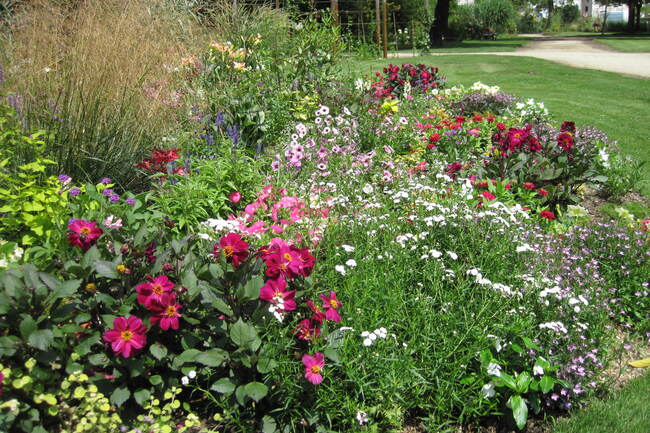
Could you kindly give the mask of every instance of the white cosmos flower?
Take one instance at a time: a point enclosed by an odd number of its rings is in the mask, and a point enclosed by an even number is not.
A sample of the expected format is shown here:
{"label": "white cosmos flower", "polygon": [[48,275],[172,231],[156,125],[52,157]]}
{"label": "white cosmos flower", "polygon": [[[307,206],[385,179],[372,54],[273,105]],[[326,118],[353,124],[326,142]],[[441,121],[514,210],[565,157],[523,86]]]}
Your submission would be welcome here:
{"label": "white cosmos flower", "polygon": [[344,276],[346,275],[346,271],[343,265],[336,265],[335,268],[336,271],[340,273],[340,274]]}
{"label": "white cosmos flower", "polygon": [[348,245],[343,244],[342,247],[344,250],[345,251],[349,253],[355,251],[355,247]]}
{"label": "white cosmos flower", "polygon": [[357,264],[355,260],[354,259],[350,259],[346,261],[346,265],[349,267],[353,268],[357,266]]}
{"label": "white cosmos flower", "polygon": [[181,379],[181,383],[184,385],[188,385],[189,383],[189,378],[187,376],[183,376]]}
{"label": "white cosmos flower", "polygon": [[487,367],[487,373],[490,375],[499,377],[501,374],[501,367],[499,364],[492,362]]}
{"label": "white cosmos flower", "polygon": [[484,385],[481,390],[481,394],[486,398],[490,398],[495,396],[495,388],[494,384],[491,382],[489,383]]}

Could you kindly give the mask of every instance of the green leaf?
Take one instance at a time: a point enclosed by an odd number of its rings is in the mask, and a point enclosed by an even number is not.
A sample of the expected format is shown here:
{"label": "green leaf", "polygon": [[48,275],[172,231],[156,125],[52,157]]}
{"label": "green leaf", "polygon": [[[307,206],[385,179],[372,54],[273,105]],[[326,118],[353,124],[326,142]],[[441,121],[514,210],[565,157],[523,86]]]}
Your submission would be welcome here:
{"label": "green leaf", "polygon": [[186,287],[189,289],[187,290],[195,289],[197,286],[197,278],[193,270],[191,269],[186,269],[183,273],[182,277],[181,278],[181,284]]}
{"label": "green leaf", "polygon": [[104,366],[108,364],[109,360],[107,356],[103,353],[97,353],[88,357],[89,362],[93,365],[98,366]]}
{"label": "green leaf", "polygon": [[244,392],[246,396],[257,402],[258,402],[267,395],[268,391],[268,387],[262,383],[258,382],[252,382],[244,385]]}
{"label": "green leaf", "polygon": [[20,343],[20,339],[15,336],[2,336],[0,339],[0,357],[7,356],[7,357],[12,356],[16,352],[18,347]]}
{"label": "green leaf", "polygon": [[120,406],[130,398],[131,394],[127,387],[126,386],[115,389],[110,397],[110,402],[116,406]]}
{"label": "green leaf", "polygon": [[228,316],[232,316],[233,315],[233,311],[231,307],[222,299],[221,298],[217,298],[212,302],[212,306],[213,306],[222,313]]}
{"label": "green leaf", "polygon": [[195,362],[197,355],[201,353],[199,350],[195,349],[187,349],[182,353],[175,358],[175,361],[181,363],[181,364],[189,362]]}
{"label": "green leaf", "polygon": [[99,342],[101,338],[99,332],[97,332],[85,339],[76,346],[74,350],[78,355],[84,356],[88,354],[91,350],[91,346]]}
{"label": "green leaf", "polygon": [[150,391],[147,389],[140,389],[133,394],[133,395],[137,403],[141,406],[143,406],[146,401],[147,403],[147,401],[151,395]]}
{"label": "green leaf", "polygon": [[224,394],[228,394],[232,393],[235,389],[236,385],[228,378],[222,378],[217,381],[213,383],[210,389],[218,392]]}
{"label": "green leaf", "polygon": [[324,351],[324,355],[329,359],[338,364],[339,363],[341,362],[339,352],[335,349],[331,347],[327,347]]}
{"label": "green leaf", "polygon": [[528,390],[529,385],[531,380],[531,375],[527,372],[522,372],[517,378],[517,392],[519,393],[524,394],[529,391]]}
{"label": "green leaf", "polygon": [[160,384],[163,383],[163,380],[161,376],[159,375],[154,375],[149,378],[149,382],[153,385],[155,386]]}
{"label": "green leaf", "polygon": [[20,322],[19,327],[20,332],[23,340],[27,340],[32,333],[37,330],[37,324],[31,316],[27,316]]}
{"label": "green leaf", "polygon": [[275,420],[271,417],[267,415],[263,417],[262,422],[262,433],[273,433],[277,432],[277,425]]}
{"label": "green leaf", "polygon": [[263,357],[258,360],[257,365],[257,369],[259,373],[265,374],[271,371],[276,367],[277,367],[278,363],[273,359],[265,357]]}
{"label": "green leaf", "polygon": [[260,288],[265,284],[261,275],[257,275],[244,284],[239,286],[237,290],[236,295],[239,300],[243,302],[258,299],[260,295]]}
{"label": "green leaf", "polygon": [[229,335],[232,341],[241,348],[250,349],[254,351],[259,347],[261,343],[254,326],[244,322],[240,318],[236,323],[231,326]]}
{"label": "green leaf", "polygon": [[166,357],[167,353],[167,348],[159,343],[155,343],[150,346],[149,350],[154,357],[158,360],[161,360]]}
{"label": "green leaf", "polygon": [[223,364],[224,361],[227,357],[227,352],[221,349],[216,349],[216,348],[201,353],[196,356],[195,361],[204,365],[211,367],[217,367]]}
{"label": "green leaf", "polygon": [[88,250],[87,250],[83,257],[81,262],[82,266],[86,268],[90,268],[93,264],[101,258],[101,254],[97,246],[93,246]]}
{"label": "green leaf", "polygon": [[44,351],[48,349],[52,343],[54,338],[53,332],[47,328],[42,330],[38,330],[34,332],[29,336],[28,341],[29,345],[33,347]]}
{"label": "green leaf", "polygon": [[213,263],[209,265],[208,269],[211,275],[214,279],[219,279],[224,276],[224,272],[220,265],[215,264],[217,263]]}
{"label": "green leaf", "polygon": [[106,278],[113,279],[117,279],[119,276],[114,263],[109,261],[103,261],[99,260],[94,263],[96,273],[101,276]]}
{"label": "green leaf", "polygon": [[547,376],[543,376],[540,382],[541,391],[545,394],[549,392],[554,388],[555,384],[555,382],[551,377]]}
{"label": "green leaf", "polygon": [[512,408],[513,414],[514,419],[517,426],[520,430],[525,427],[528,415],[528,409],[526,403],[520,395],[514,395],[509,398],[510,407]]}

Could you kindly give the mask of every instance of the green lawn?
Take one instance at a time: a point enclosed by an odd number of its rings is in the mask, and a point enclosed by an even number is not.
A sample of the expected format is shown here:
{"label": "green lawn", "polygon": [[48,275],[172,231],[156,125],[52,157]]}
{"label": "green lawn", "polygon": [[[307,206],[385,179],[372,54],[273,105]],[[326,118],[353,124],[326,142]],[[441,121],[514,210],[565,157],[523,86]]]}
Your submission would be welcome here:
{"label": "green lawn", "polygon": [[593,125],[605,131],[612,139],[617,140],[622,150],[640,160],[649,161],[643,168],[645,183],[640,187],[645,196],[650,196],[650,80],[623,76],[618,74],[593,70],[574,68],[535,58],[479,55],[473,56],[450,56],[423,56],[405,59],[371,60],[366,61],[348,60],[343,65],[344,73],[352,75],[370,75],[391,61],[395,63],[400,62],[423,63],[439,67],[448,80],[449,85],[459,84],[468,85],[476,81],[500,86],[505,91],[524,97],[530,97],[544,102],[556,121],[573,120],[579,125]]}
{"label": "green lawn", "polygon": [[[477,40],[451,41],[447,42],[443,48],[430,49],[431,53],[452,53],[475,52],[507,52],[514,51],[531,41],[531,38],[511,35],[499,36],[496,40]],[[410,53],[413,50],[400,50],[400,52]]]}
{"label": "green lawn", "polygon": [[623,37],[618,36],[614,37],[610,37],[596,38],[595,40],[615,50],[625,52],[650,52],[650,36],[627,36]]}
{"label": "green lawn", "polygon": [[584,409],[576,411],[569,419],[559,422],[553,433],[650,433],[650,401],[649,397],[650,387],[650,373],[632,381],[623,389],[611,395],[607,400],[595,401]]}

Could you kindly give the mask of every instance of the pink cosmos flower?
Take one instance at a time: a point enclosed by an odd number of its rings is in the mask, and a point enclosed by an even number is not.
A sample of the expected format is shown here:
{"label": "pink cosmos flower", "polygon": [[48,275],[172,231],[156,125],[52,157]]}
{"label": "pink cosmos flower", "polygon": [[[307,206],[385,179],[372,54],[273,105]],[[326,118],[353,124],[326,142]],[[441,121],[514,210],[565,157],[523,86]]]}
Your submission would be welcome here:
{"label": "pink cosmos flower", "polygon": [[68,240],[71,245],[80,247],[83,251],[87,251],[97,240],[104,232],[97,226],[97,222],[93,222],[80,219],[72,219],[68,225],[69,232],[67,236]]}
{"label": "pink cosmos flower", "polygon": [[286,311],[291,311],[296,309],[296,303],[294,299],[295,291],[286,291],[287,285],[286,280],[281,277],[274,279],[269,279],[264,286],[261,287],[260,292],[260,299],[274,304],[279,310]]}
{"label": "pink cosmos flower", "polygon": [[336,298],[336,294],[334,291],[330,291],[330,295],[328,296],[321,294],[320,295],[321,300],[324,302],[324,308],[326,309],[325,316],[326,319],[336,322],[341,322],[341,316],[337,310],[342,307],[342,303]]}
{"label": "pink cosmos flower", "polygon": [[302,361],[305,368],[305,378],[310,382],[315,385],[320,384],[323,380],[322,371],[324,368],[324,356],[321,352],[317,352],[312,356],[307,354],[303,354]]}
{"label": "pink cosmos flower", "polygon": [[240,235],[235,233],[230,233],[219,240],[219,245],[215,244],[214,247],[214,256],[218,257],[220,249],[223,250],[227,261],[232,263],[235,268],[239,267],[240,264],[247,259],[249,252],[248,250],[249,246],[248,242],[243,241]]}
{"label": "pink cosmos flower", "polygon": [[138,294],[137,301],[143,306],[148,309],[151,309],[152,304],[157,303],[162,303],[163,295],[172,291],[175,285],[170,281],[166,275],[161,275],[154,278],[148,275],[149,282],[142,283],[135,287]]}
{"label": "pink cosmos flower", "polygon": [[150,322],[153,326],[158,323],[162,330],[168,330],[170,327],[175,330],[179,330],[179,318],[181,315],[178,311],[183,307],[176,302],[176,294],[172,292],[170,293],[162,293],[161,301],[152,303],[150,309],[156,315],[150,318]]}
{"label": "pink cosmos flower", "polygon": [[238,203],[241,199],[241,197],[242,197],[240,192],[234,191],[236,192],[232,192],[229,196],[229,200],[234,203]]}
{"label": "pink cosmos flower", "polygon": [[117,317],[113,323],[113,329],[105,332],[102,337],[105,342],[111,343],[112,349],[116,354],[128,359],[131,355],[140,350],[146,345],[146,337],[147,327],[142,322],[142,320],[134,316],[127,317]]}

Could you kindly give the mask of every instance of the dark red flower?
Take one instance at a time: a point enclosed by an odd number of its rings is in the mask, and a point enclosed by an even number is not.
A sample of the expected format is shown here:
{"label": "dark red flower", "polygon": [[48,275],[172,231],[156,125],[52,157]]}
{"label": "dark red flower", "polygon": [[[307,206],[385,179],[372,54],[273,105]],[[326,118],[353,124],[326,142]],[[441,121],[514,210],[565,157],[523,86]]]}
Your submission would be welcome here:
{"label": "dark red flower", "polygon": [[573,135],[576,131],[575,122],[568,121],[564,121],[561,126],[560,128],[560,132],[567,132]]}
{"label": "dark red flower", "polygon": [[568,151],[573,147],[575,143],[572,134],[568,132],[563,132],[557,138],[557,142],[558,144],[564,151]]}
{"label": "dark red flower", "polygon": [[547,210],[544,210],[540,212],[539,216],[544,219],[546,219],[550,221],[555,219],[556,218],[555,214],[551,211]]}
{"label": "dark red flower", "polygon": [[103,233],[97,222],[93,222],[80,219],[73,219],[68,225],[69,232],[67,236],[68,240],[71,245],[80,247],[83,251],[87,251],[91,246],[95,244],[97,240]]}
{"label": "dark red flower", "polygon": [[247,242],[243,241],[240,235],[235,233],[231,233],[220,238],[219,245],[215,244],[214,247],[213,253],[215,257],[219,257],[220,250],[223,250],[227,261],[233,264],[235,268],[239,267],[241,263],[247,259],[249,252],[249,245]]}
{"label": "dark red flower", "polygon": [[313,323],[311,319],[305,319],[300,321],[296,327],[291,333],[299,339],[305,341],[312,341],[320,335],[320,329]]}
{"label": "dark red flower", "polygon": [[545,197],[548,196],[549,192],[546,190],[542,188],[539,188],[537,191],[537,193],[541,196]]}

